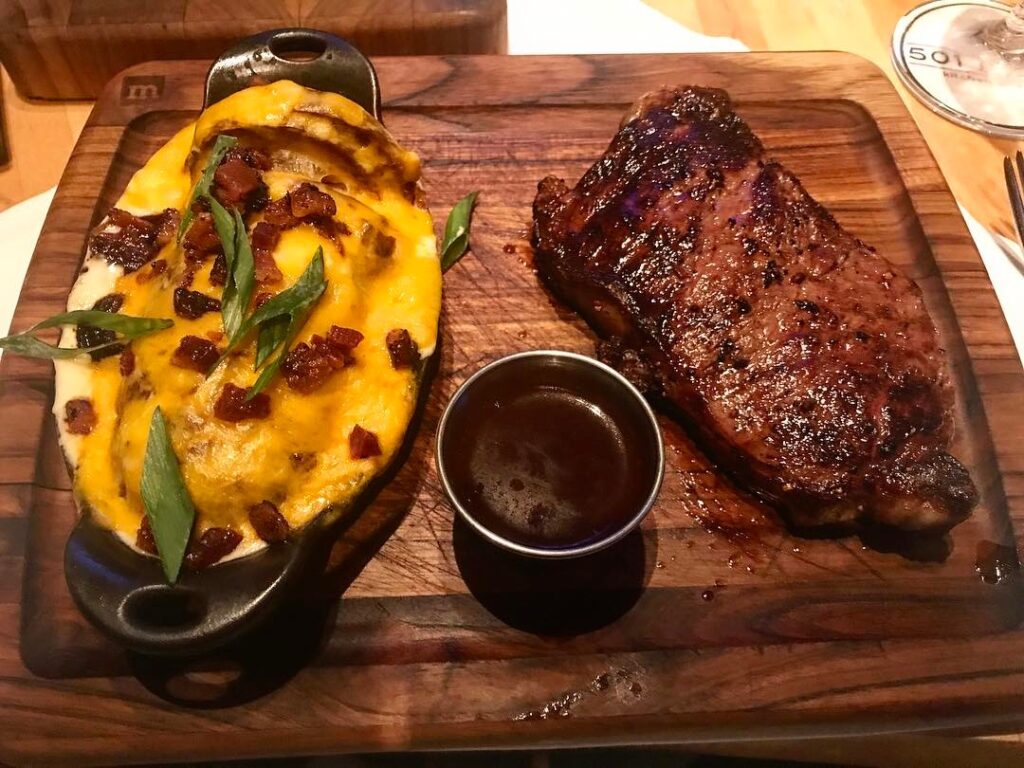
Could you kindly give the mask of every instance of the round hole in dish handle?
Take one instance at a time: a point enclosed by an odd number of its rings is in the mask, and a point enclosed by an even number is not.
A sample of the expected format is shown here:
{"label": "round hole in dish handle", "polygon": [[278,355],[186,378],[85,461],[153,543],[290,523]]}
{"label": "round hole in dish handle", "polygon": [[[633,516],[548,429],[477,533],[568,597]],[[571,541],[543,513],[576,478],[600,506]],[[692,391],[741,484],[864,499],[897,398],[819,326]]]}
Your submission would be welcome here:
{"label": "round hole in dish handle", "polygon": [[279,58],[293,62],[306,62],[315,60],[323,56],[327,48],[327,41],[321,37],[306,31],[297,31],[286,34],[277,35],[271,38],[268,44],[270,51]]}
{"label": "round hole in dish handle", "polygon": [[126,623],[148,631],[172,631],[186,629],[199,625],[207,615],[208,605],[204,595],[193,590],[173,587],[166,585],[154,585],[133,591],[125,600],[121,608],[122,617]]}

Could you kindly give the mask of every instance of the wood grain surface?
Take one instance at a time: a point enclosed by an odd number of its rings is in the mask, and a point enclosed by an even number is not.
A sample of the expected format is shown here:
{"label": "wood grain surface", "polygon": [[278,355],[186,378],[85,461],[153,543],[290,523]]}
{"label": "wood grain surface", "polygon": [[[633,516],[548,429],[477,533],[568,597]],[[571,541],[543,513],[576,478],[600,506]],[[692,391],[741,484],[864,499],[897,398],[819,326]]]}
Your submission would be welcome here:
{"label": "wood grain surface", "polygon": [[215,57],[240,38],[275,28],[305,26],[340,35],[369,55],[504,53],[506,49],[506,0],[248,0],[243,5],[222,0],[55,0],[47,3],[34,0],[0,0],[0,58],[19,90],[28,99],[94,99],[113,75],[132,65],[151,60]]}
{"label": "wood grain surface", "polygon": [[[148,661],[123,653],[93,632],[70,605],[60,559],[74,512],[51,418],[52,372],[49,363],[4,357],[0,370],[0,534],[0,759],[97,762],[379,749],[621,743],[961,729],[1024,722],[1024,641],[1020,577],[1014,571],[998,584],[985,584],[974,570],[978,548],[991,541],[1014,546],[1024,523],[1024,417],[1020,412],[1024,375],[987,277],[931,155],[885,76],[869,64],[841,53],[615,57],[378,59],[387,125],[424,158],[426,193],[440,225],[450,205],[470,189],[481,189],[470,254],[446,276],[439,366],[405,461],[391,483],[341,533],[330,563],[273,625],[219,656],[187,665]],[[720,477],[673,422],[661,420],[669,443],[666,485],[643,529],[604,555],[574,563],[540,563],[503,556],[457,524],[438,487],[430,446],[441,407],[463,378],[499,354],[546,346],[592,353],[594,337],[577,318],[549,298],[531,271],[525,238],[536,181],[552,172],[573,180],[602,152],[630,101],[655,86],[685,82],[724,86],[765,143],[843,223],[917,278],[950,356],[958,394],[956,452],[972,470],[985,498],[973,517],[936,546],[891,551],[894,542],[796,539],[771,514]],[[14,322],[17,329],[59,310],[78,267],[87,232],[151,152],[199,108],[205,63],[182,62],[138,67],[124,77],[163,78],[155,99],[126,99],[122,81],[111,83],[84,129],[45,225]]]}
{"label": "wood grain surface", "polygon": [[[732,36],[756,51],[834,50],[851,52],[869,59],[889,75],[925,137],[958,202],[989,229],[1013,238],[1015,234],[1002,177],[1002,156],[1021,144],[987,138],[958,126],[930,112],[897,82],[888,58],[892,31],[900,16],[920,4],[918,0],[700,0],[644,0],[666,15],[666,25],[674,21],[702,34]],[[56,184],[92,105],[84,102],[47,103],[29,102],[17,94],[8,76],[3,78],[12,160],[10,167],[0,167],[0,210]]]}
{"label": "wood grain surface", "polygon": [[[905,14],[921,4],[922,0],[733,0],[644,0],[648,4],[684,26],[711,35],[734,36],[753,50],[796,51],[834,50],[852,52],[876,64],[893,82],[923,134],[957,201],[989,229],[1012,238],[1016,236],[1003,180],[1002,157],[1023,146],[1020,142],[993,138],[962,128],[929,110],[898,81],[891,63],[891,39],[897,21]],[[1011,6],[1015,0],[1001,0]]]}

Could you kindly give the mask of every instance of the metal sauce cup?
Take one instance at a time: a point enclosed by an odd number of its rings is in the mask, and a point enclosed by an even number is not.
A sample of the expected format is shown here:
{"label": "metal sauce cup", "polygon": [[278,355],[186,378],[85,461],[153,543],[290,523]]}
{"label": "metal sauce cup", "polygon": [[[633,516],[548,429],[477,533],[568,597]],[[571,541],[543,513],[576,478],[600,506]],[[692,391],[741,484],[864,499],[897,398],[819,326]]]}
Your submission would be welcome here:
{"label": "metal sauce cup", "polygon": [[[589,357],[564,351],[540,350],[509,355],[492,362],[473,374],[455,393],[442,415],[436,438],[436,463],[443,488],[461,518],[486,539],[508,551],[539,558],[568,558],[586,555],[610,547],[637,527],[653,506],[663,479],[664,452],[661,434],[653,411],[640,392],[615,370]],[[625,463],[607,469],[626,479],[622,497],[604,506],[599,499],[587,505],[595,513],[592,519],[554,509],[551,514],[583,525],[600,521],[600,528],[575,540],[541,541],[542,534],[533,537],[522,534],[522,518],[515,501],[508,501],[505,518],[496,508],[506,496],[490,490],[486,505],[474,504],[472,495],[482,493],[483,483],[471,482],[466,451],[478,451],[472,456],[495,455],[494,441],[485,420],[510,419],[510,408],[523,417],[521,424],[531,423],[529,411],[535,401],[540,409],[551,391],[580,407],[584,424],[590,417],[607,426]],[[596,484],[603,480],[600,446],[566,433],[566,451],[594,451],[594,456],[568,456],[577,469],[579,461],[595,460],[592,475]],[[491,489],[498,487],[497,472],[484,472]],[[526,438],[531,428],[551,432],[547,422],[535,427],[522,426]],[[521,488],[523,484],[514,477],[506,481]],[[519,529],[509,522],[515,513]],[[512,393],[498,398],[495,392]],[[561,406],[571,411],[576,405]]]}

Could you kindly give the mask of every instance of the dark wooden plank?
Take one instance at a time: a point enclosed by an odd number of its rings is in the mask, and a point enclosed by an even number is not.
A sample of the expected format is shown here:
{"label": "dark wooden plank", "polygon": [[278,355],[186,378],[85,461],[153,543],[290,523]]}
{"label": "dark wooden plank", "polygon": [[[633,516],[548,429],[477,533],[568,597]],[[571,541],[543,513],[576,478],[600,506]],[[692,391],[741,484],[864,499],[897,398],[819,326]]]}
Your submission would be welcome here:
{"label": "dark wooden plank", "polygon": [[240,38],[275,28],[305,26],[340,35],[371,55],[504,53],[507,48],[505,0],[251,0],[242,6],[218,0],[10,0],[0,3],[0,57],[20,93],[29,98],[58,99],[91,99],[97,96],[111,77],[128,67],[144,61],[207,57],[213,59]]}
{"label": "dark wooden plank", "polygon": [[[1024,528],[1024,375],[986,274],[927,147],[883,75],[861,60],[839,53],[625,57],[379,59],[388,126],[423,157],[428,198],[440,225],[449,206],[469,189],[482,189],[470,255],[446,276],[440,366],[407,460],[392,482],[338,539],[328,572],[279,620],[235,648],[191,666],[140,661],[115,648],[84,623],[66,594],[60,557],[75,512],[48,411],[52,385],[48,364],[7,358],[0,362],[0,419],[17,426],[0,437],[0,555],[0,711],[0,758],[94,762],[399,748],[562,744],[862,733],[1020,721],[1024,675],[1020,578],[989,586],[974,573],[976,547],[985,540],[1012,543]],[[458,524],[440,492],[430,449],[440,409],[460,382],[481,364],[505,352],[548,346],[593,352],[593,336],[575,316],[548,298],[529,268],[524,243],[536,181],[552,172],[574,180],[604,148],[628,103],[650,87],[684,81],[725,86],[768,147],[850,228],[917,278],[950,356],[958,396],[956,448],[983,490],[983,504],[949,539],[946,551],[918,553],[917,560],[847,540],[803,541],[786,532],[768,510],[723,481],[680,428],[662,419],[670,447],[663,495],[642,530],[602,559],[565,568],[515,560],[488,549]],[[89,227],[154,149],[193,116],[201,100],[202,62],[144,65],[124,77],[160,79],[147,100],[127,98],[120,78],[110,85],[82,134],[43,232],[14,324],[25,325],[59,309],[76,271]],[[727,522],[737,516],[759,520],[757,536],[730,537]],[[563,706],[570,715],[536,719]]]}

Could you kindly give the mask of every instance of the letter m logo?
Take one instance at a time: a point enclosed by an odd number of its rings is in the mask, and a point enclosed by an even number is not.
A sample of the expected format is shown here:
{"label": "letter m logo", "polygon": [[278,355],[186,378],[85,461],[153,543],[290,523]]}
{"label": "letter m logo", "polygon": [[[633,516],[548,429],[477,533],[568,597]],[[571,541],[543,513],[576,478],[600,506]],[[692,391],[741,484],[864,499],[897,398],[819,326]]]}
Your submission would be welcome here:
{"label": "letter m logo", "polygon": [[165,79],[163,76],[127,76],[122,80],[121,97],[121,102],[133,102],[158,100],[162,97]]}

